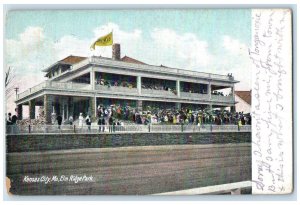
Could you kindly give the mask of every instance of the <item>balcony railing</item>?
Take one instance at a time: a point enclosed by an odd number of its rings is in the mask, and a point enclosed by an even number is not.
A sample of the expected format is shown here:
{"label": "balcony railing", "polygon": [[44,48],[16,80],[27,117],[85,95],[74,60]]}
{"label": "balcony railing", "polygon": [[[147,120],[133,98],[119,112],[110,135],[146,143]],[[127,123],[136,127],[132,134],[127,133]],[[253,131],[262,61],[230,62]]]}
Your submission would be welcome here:
{"label": "balcony railing", "polygon": [[45,86],[46,88],[46,82],[43,82],[23,92],[18,94],[17,97],[19,99],[27,96],[31,94],[32,93],[34,93],[44,88]]}
{"label": "balcony railing", "polygon": [[90,84],[80,83],[76,83],[70,82],[66,83],[50,81],[47,81],[47,88],[65,89],[80,90],[91,90],[91,88],[92,88]]}
{"label": "balcony railing", "polygon": [[27,90],[17,95],[18,100],[19,99],[25,97],[30,94],[30,90]]}
{"label": "balcony railing", "polygon": [[31,94],[39,91],[43,89],[50,88],[66,90],[66,89],[73,90],[91,90],[91,84],[77,83],[70,82],[66,83],[51,81],[45,81],[17,95],[18,99],[20,99],[27,96]]}
{"label": "balcony railing", "polygon": [[233,96],[228,96],[214,95],[212,93],[211,98],[212,101],[221,102],[233,102],[234,100]]}
{"label": "balcony railing", "polygon": [[116,92],[116,93],[137,94],[138,92],[137,88],[133,88],[117,86],[110,86],[110,87],[102,85],[95,85],[95,89],[100,91],[112,93]]}
{"label": "balcony railing", "polygon": [[144,95],[159,96],[163,96],[176,98],[177,96],[174,92],[170,91],[163,90],[147,89],[142,89],[142,95],[146,94]]}
{"label": "balcony railing", "polygon": [[[83,83],[63,82],[49,81],[45,81],[17,95],[19,99],[23,98],[33,93],[35,93],[43,89],[47,89],[51,88],[55,90],[64,90],[87,91],[92,91],[92,85]],[[138,88],[133,88],[118,86],[110,86],[110,87],[102,85],[95,85],[95,90],[100,92],[109,93],[113,93],[120,94],[120,93],[132,95],[138,95]],[[141,89],[141,93],[146,96],[155,97],[179,98],[174,92],[170,91],[163,90],[147,89]],[[209,95],[207,94],[180,92],[180,98],[186,99],[201,100],[209,100]],[[211,95],[211,100],[217,102],[233,103],[234,99],[233,96],[229,96]]]}
{"label": "balcony railing", "polygon": [[207,94],[194,93],[184,92],[180,92],[180,96],[183,98],[199,99],[204,100],[209,100],[209,95]]}

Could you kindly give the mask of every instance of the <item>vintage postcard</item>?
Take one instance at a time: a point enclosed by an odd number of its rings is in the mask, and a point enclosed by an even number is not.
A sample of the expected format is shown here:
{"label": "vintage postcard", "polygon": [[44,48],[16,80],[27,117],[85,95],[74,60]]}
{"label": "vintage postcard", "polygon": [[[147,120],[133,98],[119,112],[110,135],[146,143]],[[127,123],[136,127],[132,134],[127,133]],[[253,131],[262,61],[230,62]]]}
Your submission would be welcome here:
{"label": "vintage postcard", "polygon": [[9,197],[32,195],[187,195],[214,194],[288,194],[293,192],[292,107],[292,9],[162,9],[84,10],[8,10],[5,17],[4,54],[5,94],[6,186]]}

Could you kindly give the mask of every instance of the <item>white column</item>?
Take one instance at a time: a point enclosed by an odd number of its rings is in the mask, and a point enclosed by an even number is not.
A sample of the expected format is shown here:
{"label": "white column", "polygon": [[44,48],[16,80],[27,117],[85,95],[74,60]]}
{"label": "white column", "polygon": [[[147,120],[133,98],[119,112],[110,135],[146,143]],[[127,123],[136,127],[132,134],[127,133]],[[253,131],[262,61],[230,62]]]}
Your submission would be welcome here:
{"label": "white column", "polygon": [[231,88],[232,98],[232,102],[233,100],[234,105],[230,107],[230,111],[233,112],[235,112],[235,90],[234,83]]}
{"label": "white column", "polygon": [[90,83],[93,91],[95,88],[95,71],[92,70],[90,73]]}
{"label": "white column", "polygon": [[234,83],[231,88],[231,90],[233,101],[235,100],[235,88]]}
{"label": "white column", "polygon": [[[208,87],[208,91],[209,99],[211,101],[211,81],[209,81]],[[212,111],[212,103],[210,102],[209,105],[210,111]]]}
{"label": "white column", "polygon": [[211,100],[211,82],[209,80],[208,89],[209,100]]}
{"label": "white column", "polygon": [[65,115],[64,110],[65,112],[64,107],[65,109],[65,103],[63,99],[62,104],[62,119],[65,120]]}
{"label": "white column", "polygon": [[69,117],[69,107],[68,102],[66,108],[67,106],[67,118],[66,118],[68,121]]}
{"label": "white column", "polygon": [[95,117],[97,117],[97,107],[98,109],[97,103],[96,96],[94,97],[95,107]]}
{"label": "white column", "polygon": [[180,97],[180,82],[178,79],[176,82],[176,88],[177,96]]}
{"label": "white column", "polygon": [[137,85],[138,95],[141,95],[141,87],[142,83],[141,80],[141,76],[137,76]]}

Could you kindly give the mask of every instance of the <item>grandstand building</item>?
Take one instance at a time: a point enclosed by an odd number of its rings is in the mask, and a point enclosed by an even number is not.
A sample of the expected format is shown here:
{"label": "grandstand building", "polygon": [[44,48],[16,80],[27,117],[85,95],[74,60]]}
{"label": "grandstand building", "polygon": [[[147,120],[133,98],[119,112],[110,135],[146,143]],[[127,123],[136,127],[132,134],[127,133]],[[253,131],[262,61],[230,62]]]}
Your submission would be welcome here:
{"label": "grandstand building", "polygon": [[[64,120],[72,116],[76,120],[80,113],[88,114],[95,118],[97,106],[101,104],[105,106],[113,104],[127,105],[135,108],[139,111],[145,110],[149,107],[174,108],[180,109],[182,107],[194,109],[215,108],[224,108],[229,107],[233,110],[235,105],[234,90],[234,86],[237,81],[230,75],[220,75],[186,70],[167,67],[162,65],[158,66],[150,65],[126,56],[121,58],[120,44],[114,44],[112,48],[112,58],[107,58],[95,56],[89,57],[69,56],[64,59],[57,62],[43,70],[46,74],[47,80],[17,95],[16,103],[18,108],[18,118],[22,120],[23,105],[29,105],[29,113],[30,119],[35,119],[35,106],[44,106],[45,121],[51,125],[51,116],[56,115],[61,115]],[[217,94],[221,89],[230,89],[231,94],[226,96]]]}

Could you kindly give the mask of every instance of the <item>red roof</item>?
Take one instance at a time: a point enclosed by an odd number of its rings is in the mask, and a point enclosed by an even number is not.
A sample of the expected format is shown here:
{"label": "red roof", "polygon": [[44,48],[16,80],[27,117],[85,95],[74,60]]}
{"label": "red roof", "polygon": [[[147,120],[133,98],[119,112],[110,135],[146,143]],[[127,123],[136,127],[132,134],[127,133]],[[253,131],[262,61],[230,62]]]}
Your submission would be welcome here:
{"label": "red roof", "polygon": [[125,56],[121,58],[121,61],[129,63],[133,63],[137,64],[148,65],[146,63],[139,61],[133,58],[129,57],[125,55]]}
{"label": "red roof", "polygon": [[235,94],[243,100],[250,105],[251,105],[251,91],[235,91]]}
{"label": "red roof", "polygon": [[59,61],[60,62],[73,65],[74,64],[75,64],[81,61],[86,59],[88,57],[73,56],[71,55]]}

